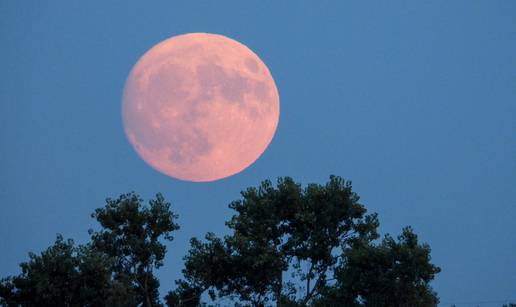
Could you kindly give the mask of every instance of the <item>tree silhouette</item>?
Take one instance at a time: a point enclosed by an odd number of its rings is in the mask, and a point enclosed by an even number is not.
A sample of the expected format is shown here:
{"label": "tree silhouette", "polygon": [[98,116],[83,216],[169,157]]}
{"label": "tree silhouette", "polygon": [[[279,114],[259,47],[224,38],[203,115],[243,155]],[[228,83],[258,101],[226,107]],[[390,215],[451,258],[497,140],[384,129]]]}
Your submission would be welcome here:
{"label": "tree silhouette", "polygon": [[[326,184],[310,184],[305,187],[288,177],[279,178],[276,185],[267,180],[242,192],[242,198],[228,204],[235,213],[226,223],[231,233],[221,238],[210,232],[202,240],[193,238],[185,259],[182,279],[176,281],[176,288],[165,296],[165,305],[186,307],[207,306],[208,297],[216,307],[222,301],[237,306],[276,306],[289,307],[312,306],[436,306],[439,301],[429,284],[440,270],[430,262],[430,246],[420,243],[411,228],[405,228],[397,240],[388,235],[378,242],[378,219],[376,214],[368,214],[349,182],[332,175]],[[90,230],[90,242],[79,245],[58,235],[54,243],[38,255],[30,252],[28,261],[20,264],[21,274],[0,280],[0,306],[100,306],[163,306],[159,294],[159,281],[153,273],[162,266],[166,251],[165,241],[173,241],[172,233],[179,229],[169,203],[159,194],[145,206],[138,195],[130,192],[115,199],[107,199],[105,206],[95,210],[92,216],[101,225],[97,231]]]}
{"label": "tree silhouette", "polygon": [[30,254],[29,261],[21,264],[22,271],[20,275],[3,279],[0,284],[0,303],[5,306],[161,306],[158,292],[159,282],[152,272],[163,264],[166,248],[161,239],[172,241],[171,233],[179,228],[174,222],[176,217],[170,209],[170,204],[159,194],[150,202],[148,207],[142,206],[142,201],[135,193],[123,194],[117,199],[107,199],[105,207],[97,209],[92,215],[100,224],[103,230],[96,232],[90,231],[92,242],[81,246],[75,246],[72,240],[64,240],[59,234],[55,243],[40,255]]}
{"label": "tree silhouette", "polygon": [[326,288],[320,298],[315,302],[313,306],[333,306],[337,305],[354,306],[419,306],[423,307],[430,306],[436,306],[439,302],[436,293],[431,290],[429,283],[441,269],[430,263],[430,248],[427,244],[420,245],[416,236],[408,226],[399,237],[397,241],[387,234],[380,244],[366,244],[347,251],[345,255],[345,261],[335,269],[335,276],[336,283]]}
{"label": "tree silhouette", "polygon": [[404,230],[399,243],[388,236],[378,246],[372,243],[378,236],[377,232],[378,222],[376,214],[366,214],[366,209],[360,204],[358,195],[353,192],[351,183],[332,175],[326,185],[310,184],[305,188],[288,177],[279,179],[276,187],[269,181],[264,181],[258,188],[250,188],[242,193],[242,199],[233,202],[228,206],[237,213],[226,223],[233,233],[221,239],[209,232],[203,241],[195,238],[191,239],[191,249],[185,258],[184,279],[177,281],[179,287],[167,295],[168,306],[183,306],[191,302],[198,302],[202,293],[207,292],[211,298],[235,298],[252,306],[265,306],[274,302],[279,306],[399,306],[406,306],[434,306],[439,300],[428,284],[440,270],[430,263],[430,248],[426,245],[419,245],[415,234],[408,227]]}

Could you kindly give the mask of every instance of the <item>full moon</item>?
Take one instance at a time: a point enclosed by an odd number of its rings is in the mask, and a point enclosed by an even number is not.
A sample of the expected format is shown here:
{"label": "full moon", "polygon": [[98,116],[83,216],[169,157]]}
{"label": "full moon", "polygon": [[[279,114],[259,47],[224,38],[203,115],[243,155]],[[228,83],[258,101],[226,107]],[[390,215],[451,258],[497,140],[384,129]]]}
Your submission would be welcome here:
{"label": "full moon", "polygon": [[213,181],[239,173],[258,159],[272,140],[279,120],[279,95],[270,71],[257,55],[243,44],[221,35],[202,33],[192,33],[172,37],[154,46],[141,57],[130,72],[124,88],[122,111],[124,129],[129,141],[141,158],[157,171],[178,179],[198,182]]}

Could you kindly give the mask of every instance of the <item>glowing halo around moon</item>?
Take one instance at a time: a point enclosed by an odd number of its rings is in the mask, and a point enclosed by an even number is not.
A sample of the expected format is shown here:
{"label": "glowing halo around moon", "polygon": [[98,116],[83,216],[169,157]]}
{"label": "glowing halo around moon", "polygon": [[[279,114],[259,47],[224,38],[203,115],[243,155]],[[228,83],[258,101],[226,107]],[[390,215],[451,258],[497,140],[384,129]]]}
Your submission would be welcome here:
{"label": "glowing halo around moon", "polygon": [[243,44],[221,35],[202,33],[193,33],[171,37],[154,46],[141,57],[130,72],[124,88],[122,111],[124,129],[129,141],[141,158],[159,172],[178,179],[198,182],[218,180],[240,172],[255,162],[268,146],[274,136],[279,118],[279,95],[271,73],[258,56]]}

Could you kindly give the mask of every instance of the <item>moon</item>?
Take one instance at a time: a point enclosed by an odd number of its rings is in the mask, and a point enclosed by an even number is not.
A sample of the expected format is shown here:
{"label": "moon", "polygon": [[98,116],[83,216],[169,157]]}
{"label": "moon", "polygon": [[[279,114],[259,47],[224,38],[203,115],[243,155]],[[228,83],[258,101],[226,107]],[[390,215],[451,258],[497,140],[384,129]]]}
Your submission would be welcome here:
{"label": "moon", "polygon": [[256,161],[269,145],[275,133],[279,118],[279,94],[269,69],[255,53],[243,44],[222,35],[203,33],[190,33],[169,38],[152,47],[136,63],[128,76],[123,93],[122,110],[123,125],[128,140],[139,156],[154,169],[166,175],[182,180],[198,182],[214,181],[239,173]]}

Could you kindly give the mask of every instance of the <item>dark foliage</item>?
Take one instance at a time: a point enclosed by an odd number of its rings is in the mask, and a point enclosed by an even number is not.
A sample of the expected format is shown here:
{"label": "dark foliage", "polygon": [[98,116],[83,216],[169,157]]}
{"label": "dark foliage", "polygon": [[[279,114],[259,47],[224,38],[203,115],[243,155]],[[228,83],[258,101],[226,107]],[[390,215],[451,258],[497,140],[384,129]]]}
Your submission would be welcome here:
{"label": "dark foliage", "polygon": [[152,271],[162,265],[166,249],[160,239],[172,240],[171,232],[179,228],[173,221],[176,217],[170,210],[170,204],[159,194],[149,202],[149,207],[143,207],[141,199],[134,192],[120,196],[116,200],[108,199],[105,207],[96,210],[92,216],[101,224],[102,230],[98,232],[90,231],[92,239],[89,244],[76,247],[71,239],[66,241],[59,235],[55,243],[40,255],[30,254],[29,261],[21,264],[22,274],[3,279],[0,284],[0,304],[7,306],[161,306],[158,295],[159,283]]}
{"label": "dark foliage", "polygon": [[[220,238],[209,232],[202,240],[193,238],[185,260],[182,279],[176,281],[176,288],[165,296],[165,305],[186,307],[209,306],[203,300],[209,297],[214,305],[299,307],[307,306],[436,306],[439,301],[429,284],[440,270],[430,262],[430,246],[420,243],[411,228],[405,228],[397,240],[387,235],[381,242],[376,242],[379,223],[376,214],[368,214],[352,189],[351,183],[332,175],[325,185],[313,184],[303,187],[288,177],[279,179],[276,186],[266,180],[258,187],[245,189],[240,200],[233,202],[228,206],[236,212],[226,224],[230,230],[230,235]],[[105,206],[96,210],[92,215],[101,225],[98,231],[90,231],[91,241],[82,246],[58,236],[54,244],[40,254],[29,254],[29,261],[20,264],[22,273],[0,280],[0,306],[115,306],[162,306],[159,296],[159,282],[154,273],[162,266],[166,251],[165,241],[171,241],[173,232],[179,229],[169,205],[159,193],[146,207],[136,194],[130,192],[115,199],[107,199]]]}
{"label": "dark foliage", "polygon": [[[242,199],[231,203],[229,207],[237,212],[226,225],[232,230],[232,234],[220,239],[209,232],[202,241],[195,238],[191,240],[191,248],[185,259],[184,280],[178,280],[178,288],[167,295],[169,306],[186,306],[187,300],[198,302],[201,294],[207,292],[211,298],[235,299],[242,303],[253,306],[277,305],[282,306],[354,306],[396,306],[396,302],[407,304],[425,302],[426,306],[434,306],[438,301],[428,284],[439,270],[429,262],[430,247],[418,245],[417,238],[409,228],[405,230],[398,243],[388,236],[379,246],[371,244],[377,237],[378,220],[375,214],[367,215],[366,210],[359,202],[359,197],[352,190],[351,183],[333,175],[325,185],[311,184],[304,188],[290,178],[279,178],[276,188],[270,181],[265,181],[257,188],[250,188],[242,193]],[[377,281],[373,281],[375,274],[386,271]],[[400,297],[396,296],[404,291],[409,291]],[[393,284],[388,288],[382,288],[388,284]]]}
{"label": "dark foliage", "polygon": [[430,263],[430,248],[427,244],[420,245],[416,236],[410,228],[405,228],[397,241],[387,235],[379,245],[367,244],[348,250],[345,254],[345,260],[337,268],[335,272],[336,283],[322,291],[321,298],[314,302],[314,306],[333,306],[337,305],[352,306],[396,306],[405,307],[418,306],[422,307],[435,306],[439,303],[436,293],[430,288],[429,283],[440,272],[439,268]]}

